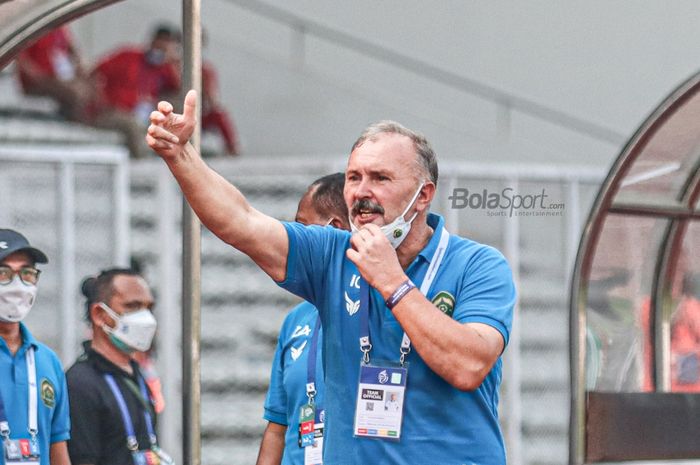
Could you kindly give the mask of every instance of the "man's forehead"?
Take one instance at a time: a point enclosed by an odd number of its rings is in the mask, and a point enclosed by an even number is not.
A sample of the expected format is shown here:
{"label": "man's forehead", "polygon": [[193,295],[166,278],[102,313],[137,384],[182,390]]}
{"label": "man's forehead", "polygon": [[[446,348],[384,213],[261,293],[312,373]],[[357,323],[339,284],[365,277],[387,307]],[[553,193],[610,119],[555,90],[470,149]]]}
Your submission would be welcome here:
{"label": "man's forehead", "polygon": [[113,284],[114,294],[128,300],[136,298],[144,298],[149,300],[153,298],[149,286],[141,276],[123,275],[119,275],[114,278]]}
{"label": "man's forehead", "polygon": [[17,251],[0,260],[0,265],[6,265],[12,262],[22,262],[23,264],[34,265],[34,261],[32,257],[29,253],[22,251]]}
{"label": "man's forehead", "polygon": [[351,153],[348,163],[348,167],[363,163],[380,166],[390,166],[397,162],[408,162],[414,160],[416,155],[415,148],[412,140],[408,137],[397,133],[382,133],[366,140]]}

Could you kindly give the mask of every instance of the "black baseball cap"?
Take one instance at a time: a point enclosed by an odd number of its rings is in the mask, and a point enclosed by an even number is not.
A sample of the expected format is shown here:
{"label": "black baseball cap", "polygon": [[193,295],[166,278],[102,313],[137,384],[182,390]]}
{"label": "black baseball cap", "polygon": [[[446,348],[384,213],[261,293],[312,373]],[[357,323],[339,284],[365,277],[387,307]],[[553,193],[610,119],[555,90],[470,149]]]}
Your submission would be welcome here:
{"label": "black baseball cap", "polygon": [[8,256],[16,252],[26,252],[33,258],[36,263],[48,263],[48,258],[43,252],[38,249],[31,246],[26,238],[22,234],[10,229],[0,229],[0,261],[5,259]]}

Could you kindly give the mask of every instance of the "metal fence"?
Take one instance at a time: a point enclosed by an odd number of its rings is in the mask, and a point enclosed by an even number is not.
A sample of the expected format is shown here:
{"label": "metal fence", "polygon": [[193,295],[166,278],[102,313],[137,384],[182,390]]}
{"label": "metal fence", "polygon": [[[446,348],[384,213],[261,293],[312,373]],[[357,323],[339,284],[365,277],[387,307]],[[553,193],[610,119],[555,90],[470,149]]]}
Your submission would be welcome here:
{"label": "metal fence", "polygon": [[27,319],[27,324],[36,337],[55,349],[66,367],[74,361],[78,353],[81,339],[87,335],[87,327],[83,326],[79,286],[83,277],[107,266],[129,264],[128,204],[128,154],[121,148],[113,146],[16,145],[0,146],[0,182],[3,192],[0,196],[0,227],[19,230],[34,244],[48,255],[50,264],[43,266],[37,302]]}

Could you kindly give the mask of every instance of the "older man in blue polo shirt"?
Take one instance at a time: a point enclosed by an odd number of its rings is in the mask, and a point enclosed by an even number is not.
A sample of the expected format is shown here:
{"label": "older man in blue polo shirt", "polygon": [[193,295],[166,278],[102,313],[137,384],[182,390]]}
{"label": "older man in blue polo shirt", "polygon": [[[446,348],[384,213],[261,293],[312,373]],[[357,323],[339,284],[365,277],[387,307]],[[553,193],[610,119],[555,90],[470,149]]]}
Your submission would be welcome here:
{"label": "older man in blue polo shirt", "polygon": [[33,338],[26,326],[21,322],[29,312],[35,300],[40,271],[35,268],[36,263],[48,263],[46,255],[30,245],[26,238],[18,232],[7,229],[0,229],[0,437],[5,465],[26,464],[57,465],[70,465],[66,442],[69,438],[70,429],[66,383],[60,362],[53,351]]}
{"label": "older man in blue polo shirt", "polygon": [[[496,249],[447,233],[442,217],[428,213],[438,179],[436,156],[425,138],[392,121],[369,126],[353,146],[346,170],[345,197],[353,233],[278,221],[255,210],[236,188],[208,167],[188,142],[194,126],[196,95],[191,91],[186,97],[183,115],[173,113],[172,105],[162,101],[152,116],[146,142],[165,160],[198,216],[214,234],[248,255],[279,284],[317,306],[322,324],[326,398],[326,433],[324,459],[326,465],[365,463],[400,464],[410,463],[504,465],[505,451],[497,415],[502,353],[509,339],[515,295],[511,272],[503,256]],[[383,409],[384,401],[391,393],[400,404],[396,409]]]}

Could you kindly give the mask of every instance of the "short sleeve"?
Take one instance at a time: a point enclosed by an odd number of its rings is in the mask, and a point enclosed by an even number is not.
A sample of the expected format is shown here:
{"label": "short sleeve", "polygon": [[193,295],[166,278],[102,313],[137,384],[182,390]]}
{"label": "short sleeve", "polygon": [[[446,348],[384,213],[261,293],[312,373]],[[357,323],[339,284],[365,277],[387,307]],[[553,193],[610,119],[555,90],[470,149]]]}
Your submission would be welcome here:
{"label": "short sleeve", "polygon": [[279,286],[318,306],[318,300],[323,294],[329,263],[333,256],[333,250],[341,236],[339,231],[331,227],[307,226],[297,223],[283,223],[287,232],[289,240],[289,250],[287,260],[287,267],[285,280],[278,283]]}
{"label": "short sleeve", "polygon": [[71,424],[71,439],[68,444],[69,455],[72,463],[97,463],[102,445],[100,439],[101,425],[100,418],[99,395],[94,383],[82,378],[74,366],[67,374],[67,381],[70,404]]}
{"label": "short sleeve", "polygon": [[50,441],[52,444],[58,442],[67,441],[70,437],[71,425],[70,420],[68,390],[65,375],[59,362],[56,358],[54,361],[54,368],[56,372],[58,383],[60,387],[56,400],[56,406],[54,410],[52,419]]}
{"label": "short sleeve", "polygon": [[280,332],[277,345],[272,364],[270,382],[264,406],[264,419],[282,425],[287,425],[287,398],[283,383],[283,343],[282,345],[283,332]]}
{"label": "short sleeve", "polygon": [[500,252],[490,246],[483,246],[480,250],[473,254],[468,261],[462,278],[454,313],[454,319],[462,323],[476,322],[486,324],[495,328],[501,333],[507,346],[512,325],[513,308],[516,300],[516,294],[511,270],[505,258]]}

